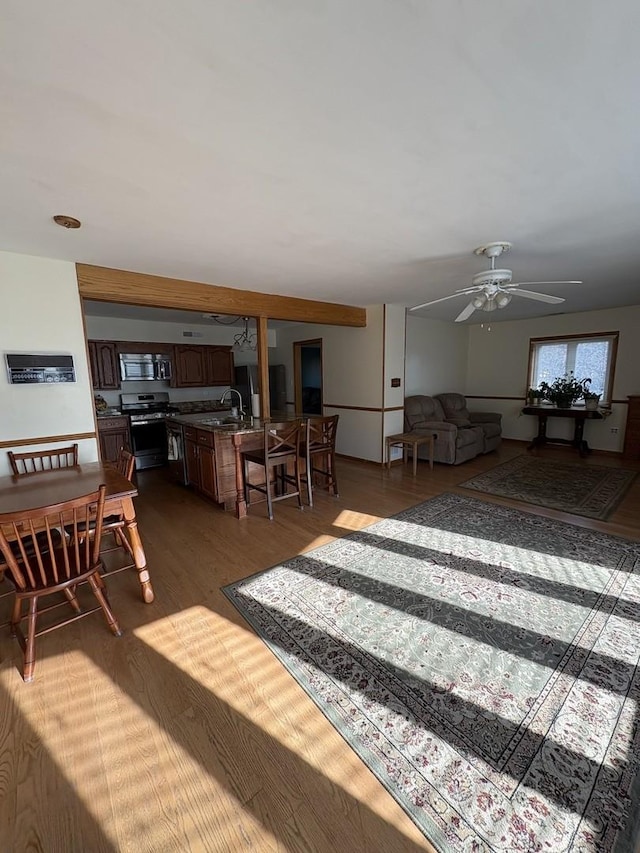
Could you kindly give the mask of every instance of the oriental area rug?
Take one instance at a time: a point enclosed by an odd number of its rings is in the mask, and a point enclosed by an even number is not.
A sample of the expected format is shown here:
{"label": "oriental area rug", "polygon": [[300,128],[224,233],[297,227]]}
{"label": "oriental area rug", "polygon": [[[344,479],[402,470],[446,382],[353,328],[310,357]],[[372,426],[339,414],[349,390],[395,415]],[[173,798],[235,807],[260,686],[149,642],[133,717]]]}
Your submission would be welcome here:
{"label": "oriental area rug", "polygon": [[618,504],[637,475],[633,470],[585,464],[578,464],[559,460],[521,455],[459,485],[461,487],[601,520],[606,519]]}
{"label": "oriental area rug", "polygon": [[629,853],[635,849],[640,792],[640,673],[640,544],[476,499],[445,494],[225,588],[226,595],[351,746],[439,851]]}

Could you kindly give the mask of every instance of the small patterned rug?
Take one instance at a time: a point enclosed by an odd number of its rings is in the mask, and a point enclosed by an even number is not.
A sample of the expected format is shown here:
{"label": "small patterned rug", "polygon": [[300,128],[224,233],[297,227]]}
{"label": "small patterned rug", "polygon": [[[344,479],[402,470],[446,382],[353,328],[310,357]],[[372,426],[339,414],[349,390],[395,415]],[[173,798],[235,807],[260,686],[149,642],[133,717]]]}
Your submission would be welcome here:
{"label": "small patterned rug", "polygon": [[637,472],[632,470],[586,464],[581,464],[523,455],[517,457],[467,481],[460,484],[461,487],[601,520],[606,519],[616,507],[635,478]]}
{"label": "small patterned rug", "polygon": [[446,494],[225,588],[227,596],[438,850],[471,853],[564,853],[628,853],[634,849],[640,810],[640,544],[575,526],[463,496]]}

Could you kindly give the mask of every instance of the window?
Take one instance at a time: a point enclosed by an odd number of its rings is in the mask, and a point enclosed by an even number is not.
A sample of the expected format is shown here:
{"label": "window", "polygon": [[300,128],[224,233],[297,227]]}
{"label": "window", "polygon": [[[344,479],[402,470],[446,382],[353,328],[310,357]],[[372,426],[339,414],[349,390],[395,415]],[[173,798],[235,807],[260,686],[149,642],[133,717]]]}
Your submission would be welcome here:
{"label": "window", "polygon": [[610,403],[612,390],[618,339],[618,331],[597,334],[560,337],[530,338],[528,387],[537,388],[543,380],[551,384],[555,379],[571,371],[577,379],[591,378],[590,391],[601,395],[601,403]]}

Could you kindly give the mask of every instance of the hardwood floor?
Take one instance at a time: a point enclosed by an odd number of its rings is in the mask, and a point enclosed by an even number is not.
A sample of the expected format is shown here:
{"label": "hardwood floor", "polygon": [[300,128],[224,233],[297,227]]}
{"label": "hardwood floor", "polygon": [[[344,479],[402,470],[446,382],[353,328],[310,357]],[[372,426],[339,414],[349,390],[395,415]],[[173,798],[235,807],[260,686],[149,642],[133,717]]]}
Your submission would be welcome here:
{"label": "hardwood floor", "polygon": [[[97,614],[39,639],[35,683],[26,686],[19,675],[20,651],[4,627],[0,632],[0,845],[1,851],[247,851],[344,851],[348,853],[410,853],[432,849],[416,827],[219,591],[222,586],[445,491],[458,491],[457,484],[525,450],[521,443],[505,442],[499,451],[456,467],[421,463],[415,480],[409,466],[396,465],[389,472],[374,465],[338,460],[340,500],[318,491],[315,509],[299,512],[295,501],[276,504],[273,523],[268,522],[264,505],[252,508],[243,522],[170,482],[164,470],[144,472],[139,476],[138,518],[157,599],[151,605],[142,604],[135,574],[128,571],[107,578],[110,598],[125,635],[115,640]],[[597,522],[521,504],[519,508],[639,540],[640,481],[639,477],[608,522]],[[640,464],[594,454],[585,463],[640,468]],[[543,455],[577,459],[569,450],[547,449]],[[0,598],[0,623],[7,620],[10,598]]]}

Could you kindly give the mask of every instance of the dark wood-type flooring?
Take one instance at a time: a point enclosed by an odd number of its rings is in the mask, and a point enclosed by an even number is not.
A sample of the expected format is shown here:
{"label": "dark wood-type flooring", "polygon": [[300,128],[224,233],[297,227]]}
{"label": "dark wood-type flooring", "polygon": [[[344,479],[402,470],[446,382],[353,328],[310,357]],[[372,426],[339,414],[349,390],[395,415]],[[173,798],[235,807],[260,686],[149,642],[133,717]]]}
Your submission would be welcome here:
{"label": "dark wood-type flooring", "polygon": [[[142,604],[135,573],[126,571],[108,579],[110,598],[125,634],[115,640],[97,614],[39,639],[35,683],[26,686],[19,675],[20,651],[4,626],[0,631],[0,851],[96,852],[101,851],[297,851],[331,853],[402,853],[432,849],[416,827],[219,591],[224,585],[445,491],[457,491],[457,484],[524,451],[524,443],[505,442],[499,451],[455,467],[421,462],[415,480],[410,465],[394,465],[389,473],[377,465],[338,460],[340,500],[318,491],[315,509],[299,512],[295,500],[276,504],[274,522],[267,521],[264,503],[242,522],[170,481],[164,469],[139,475],[138,519],[156,595],[153,605]],[[598,522],[496,498],[485,499],[639,540],[640,477],[608,522]],[[596,453],[582,463],[640,468],[640,464]],[[540,452],[546,456],[580,461],[573,451],[551,447]],[[0,598],[0,623],[8,619],[9,597]],[[460,491],[468,496],[486,498],[474,492]]]}

